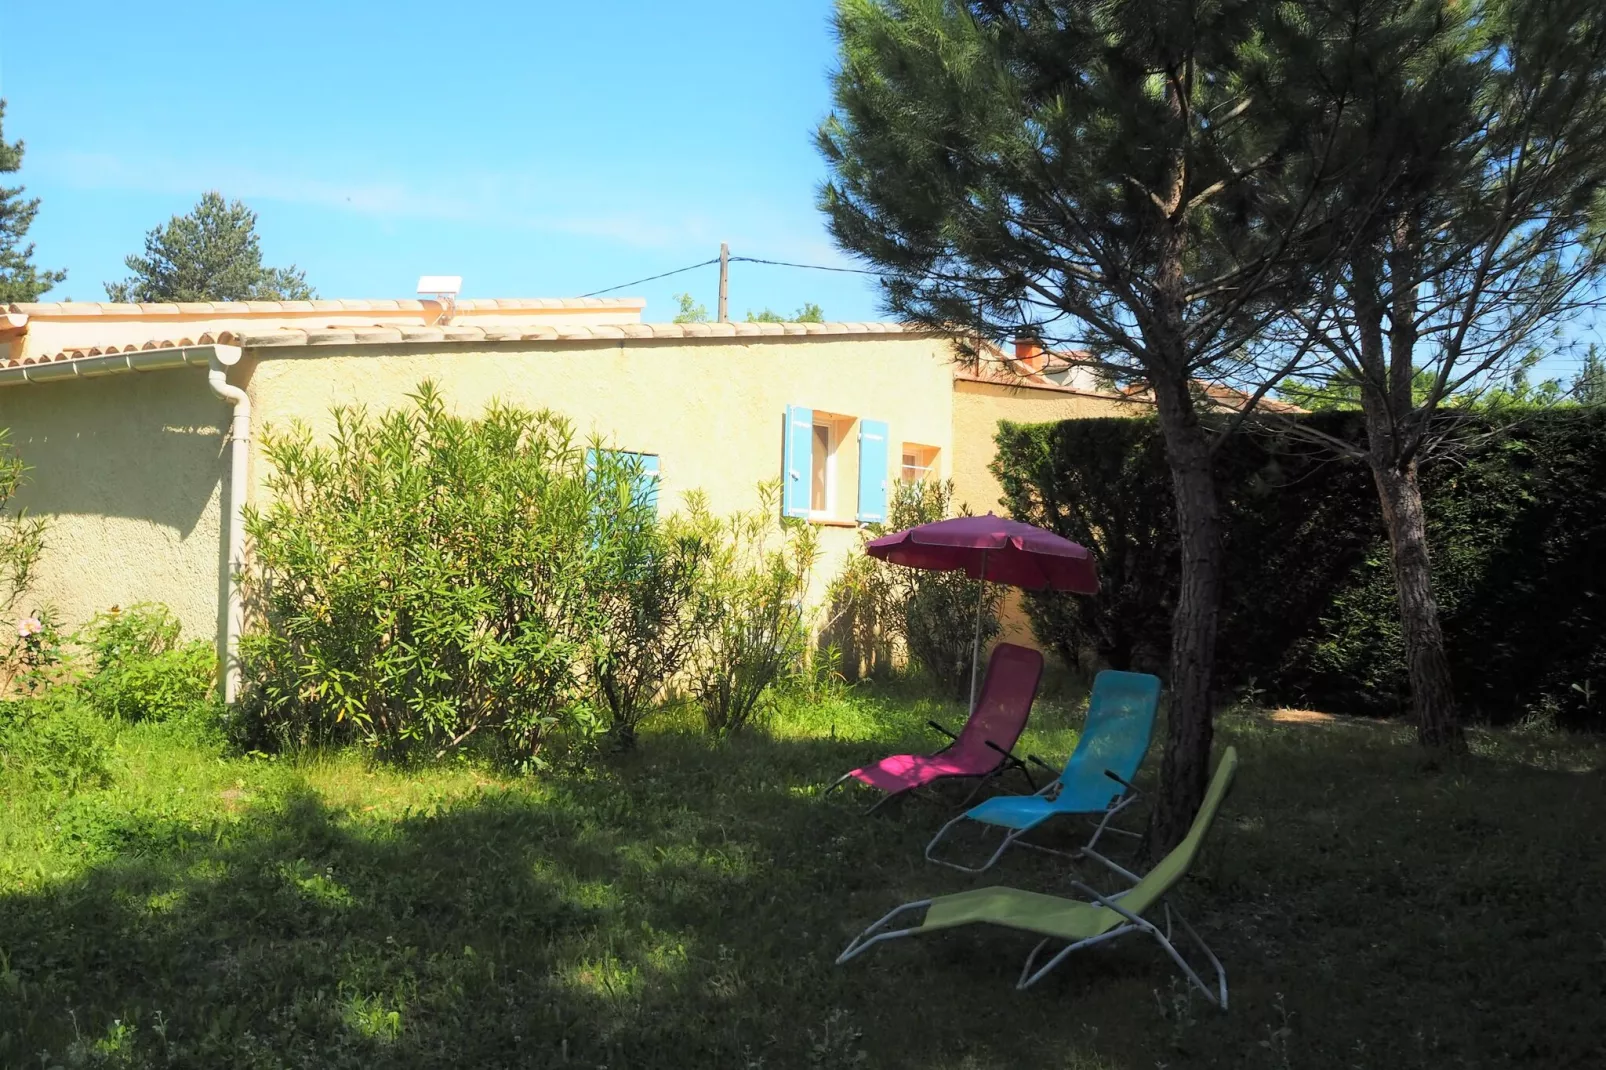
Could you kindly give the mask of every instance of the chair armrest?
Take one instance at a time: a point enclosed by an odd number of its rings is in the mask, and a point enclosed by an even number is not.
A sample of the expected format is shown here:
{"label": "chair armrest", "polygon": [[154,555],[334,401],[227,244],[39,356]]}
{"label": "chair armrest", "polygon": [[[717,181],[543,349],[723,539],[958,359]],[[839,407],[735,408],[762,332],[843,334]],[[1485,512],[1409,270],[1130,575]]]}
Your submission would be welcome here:
{"label": "chair armrest", "polygon": [[1104,775],[1116,782],[1135,795],[1140,793],[1138,788],[1129,781],[1108,769],[1104,769]]}
{"label": "chair armrest", "polygon": [[1028,754],[1028,760],[1057,777],[1061,774],[1062,770],[1057,769],[1034,754]]}
{"label": "chair armrest", "polygon": [[949,737],[952,740],[957,740],[957,735],[948,729],[933,720],[928,720],[927,724],[938,732]]}

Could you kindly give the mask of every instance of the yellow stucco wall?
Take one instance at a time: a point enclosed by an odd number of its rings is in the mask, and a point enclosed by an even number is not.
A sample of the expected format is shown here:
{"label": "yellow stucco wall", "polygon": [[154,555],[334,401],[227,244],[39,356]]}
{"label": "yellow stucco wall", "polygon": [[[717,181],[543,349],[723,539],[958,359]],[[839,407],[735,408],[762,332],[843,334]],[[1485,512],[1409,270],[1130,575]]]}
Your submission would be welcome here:
{"label": "yellow stucco wall", "polygon": [[[904,441],[938,448],[936,476],[954,479],[957,500],[978,512],[1001,511],[998,484],[987,469],[999,420],[1031,422],[1142,412],[1144,407],[1093,395],[954,381],[949,345],[935,336],[861,335],[836,336],[408,345],[314,345],[250,350],[229,376],[251,394],[257,430],[301,419],[322,434],[331,429],[331,406],[361,402],[376,412],[402,404],[422,379],[433,379],[458,412],[477,413],[492,399],[560,411],[583,433],[598,432],[621,448],[660,456],[662,507],[673,511],[691,488],[704,490],[714,511],[724,513],[754,505],[756,484],[779,477],[784,410],[791,405],[889,424],[889,482],[896,480]],[[216,636],[225,573],[220,521],[227,467],[223,434],[230,410],[207,389],[204,372],[197,368],[0,388],[0,422],[34,473],[17,503],[51,519],[50,544],[28,608],[49,599],[73,626],[112,605],[152,599],[172,606],[192,636]],[[815,572],[815,599],[861,542],[853,523],[858,483],[856,425],[849,425],[838,453],[837,525],[821,526],[822,558]],[[1006,638],[1031,639],[1024,619],[1013,601],[1006,612]],[[259,498],[266,475],[258,436],[251,481]]]}
{"label": "yellow stucco wall", "polygon": [[219,500],[226,467],[223,440],[229,410],[207,387],[204,369],[188,368],[0,388],[0,425],[9,429],[12,445],[32,471],[13,503],[48,519],[47,546],[32,592],[15,606],[19,614],[51,602],[70,628],[110,607],[142,601],[164,602],[177,613],[188,636],[215,639],[220,628],[219,605],[223,566]]}
{"label": "yellow stucco wall", "polygon": [[[326,346],[249,350],[233,380],[246,383],[260,427],[300,419],[321,435],[332,429],[331,406],[361,402],[374,412],[406,404],[408,395],[426,378],[438,383],[448,403],[464,414],[479,412],[493,398],[533,408],[549,407],[573,419],[582,435],[596,431],[624,450],[658,454],[661,467],[660,504],[665,513],[678,508],[687,490],[702,489],[713,511],[722,514],[756,505],[756,485],[781,476],[784,410],[791,405],[889,424],[889,480],[895,478],[902,441],[937,445],[943,466],[951,451],[952,411],[951,359],[944,340],[915,335],[851,337],[489,344],[482,347]],[[859,468],[855,424],[843,436],[837,459],[836,516],[844,526],[821,526],[822,557],[813,575],[816,600],[860,541],[854,525]],[[253,483],[261,496],[266,469],[259,454],[253,462]]]}
{"label": "yellow stucco wall", "polygon": [[[954,457],[952,471],[956,506],[967,505],[974,513],[1008,515],[1007,507],[1001,504],[1002,489],[988,467],[996,454],[995,437],[999,422],[1036,423],[1113,416],[1136,416],[1151,410],[1144,405],[1101,395],[957,380],[954,385],[953,414]],[[1007,593],[1000,613],[1001,640],[1038,647],[1019,594],[1012,591]]]}

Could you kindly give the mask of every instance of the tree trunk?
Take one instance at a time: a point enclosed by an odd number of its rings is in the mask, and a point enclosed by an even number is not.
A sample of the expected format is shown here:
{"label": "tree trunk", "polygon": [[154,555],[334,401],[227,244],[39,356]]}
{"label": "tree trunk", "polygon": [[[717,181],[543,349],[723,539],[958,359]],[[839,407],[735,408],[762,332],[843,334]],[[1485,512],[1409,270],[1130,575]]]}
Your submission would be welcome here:
{"label": "tree trunk", "polygon": [[1385,525],[1389,536],[1413,710],[1420,745],[1438,753],[1465,751],[1465,736],[1456,713],[1453,686],[1433,589],[1424,511],[1415,462],[1409,462],[1403,469],[1373,456],[1371,466],[1380,497]]}
{"label": "tree trunk", "polygon": [[1168,726],[1157,804],[1151,819],[1149,848],[1159,855],[1183,840],[1207,788],[1213,731],[1211,694],[1220,602],[1223,553],[1211,451],[1196,414],[1186,379],[1176,382],[1153,382],[1159,420],[1172,474],[1181,560],[1178,598],[1173,617]]}
{"label": "tree trunk", "polygon": [[1456,715],[1453,689],[1432,583],[1432,572],[1416,458],[1426,427],[1424,414],[1416,414],[1414,348],[1417,341],[1417,289],[1408,281],[1417,277],[1417,237],[1411,218],[1397,219],[1387,257],[1390,279],[1401,280],[1386,297],[1390,326],[1386,354],[1384,330],[1385,296],[1380,284],[1377,249],[1364,249],[1355,257],[1353,277],[1361,378],[1361,400],[1367,436],[1367,459],[1377,487],[1389,541],[1415,721],[1420,745],[1437,754],[1465,750],[1465,737]]}
{"label": "tree trunk", "polygon": [[1181,562],[1178,596],[1173,617],[1168,727],[1158,800],[1152,815],[1147,846],[1155,854],[1166,852],[1184,839],[1206,791],[1213,731],[1212,687],[1223,565],[1219,515],[1210,445],[1200,425],[1192,394],[1192,360],[1186,342],[1189,175],[1187,150],[1193,69],[1189,58],[1167,73],[1167,102],[1180,134],[1170,157],[1165,192],[1158,202],[1164,215],[1158,222],[1152,293],[1152,315],[1144,326],[1145,363],[1172,476]]}

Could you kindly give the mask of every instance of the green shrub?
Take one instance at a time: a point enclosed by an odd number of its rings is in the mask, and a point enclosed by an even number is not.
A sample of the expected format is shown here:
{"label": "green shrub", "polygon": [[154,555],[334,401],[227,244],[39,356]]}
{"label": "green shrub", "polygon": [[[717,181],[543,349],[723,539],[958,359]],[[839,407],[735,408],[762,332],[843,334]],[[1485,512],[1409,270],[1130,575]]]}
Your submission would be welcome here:
{"label": "green shrub", "polygon": [[182,624],[166,606],[150,603],[138,603],[125,610],[118,606],[98,615],[84,628],[80,641],[94,660],[95,672],[105,672],[131,662],[155,657],[173,650],[178,646]]}
{"label": "green shrub", "polygon": [[272,504],[246,518],[255,562],[247,583],[254,625],[242,645],[250,702],[248,722],[267,743],[354,742],[388,755],[441,754],[475,743],[518,765],[537,763],[554,732],[587,741],[605,728],[586,671],[608,625],[599,593],[630,577],[641,541],[628,533],[655,525],[651,498],[630,491],[637,473],[623,456],[577,442],[570,424],[557,414],[494,404],[476,419],[451,416],[434,386],[425,382],[406,407],[373,419],[361,409],[336,408],[333,442],[319,446],[301,426],[264,436]]}
{"label": "green shrub", "polygon": [[23,509],[7,514],[4,508],[26,480],[27,467],[11,448],[8,431],[0,427],[0,611],[11,609],[30,587],[34,570],[44,551],[46,527],[44,519],[29,517]]}
{"label": "green shrub", "polygon": [[[860,551],[849,555],[840,573],[832,580],[827,591],[825,618],[817,635],[816,657],[829,656],[846,682],[855,682],[865,678],[885,675],[897,667],[899,653],[906,649],[903,639],[904,613],[894,588],[892,571],[886,564],[862,552],[862,545]],[[871,525],[860,534],[863,542],[886,531],[883,525]]]}
{"label": "green shrub", "polygon": [[208,706],[216,676],[217,659],[214,645],[202,639],[180,644],[181,623],[166,607],[145,603],[100,614],[85,627],[81,640],[93,662],[93,672],[78,685],[90,705],[103,715],[127,722],[177,720]]}
{"label": "green shrub", "polygon": [[[846,652],[842,662],[855,675],[890,663],[892,648],[901,645],[913,666],[927,673],[944,693],[962,701],[968,697],[977,625],[978,602],[981,598],[980,640],[983,647],[998,635],[1003,588],[995,584],[982,586],[961,571],[938,572],[891,565],[859,552],[850,559],[829,592],[830,619],[823,633],[824,640]],[[871,525],[864,531],[864,541],[952,516],[952,482],[923,481],[899,485],[893,495],[886,524]]]}
{"label": "green shrub", "polygon": [[[1606,409],[1575,408],[1536,412],[1496,435],[1484,416],[1459,414],[1467,445],[1456,458],[1424,469],[1423,486],[1437,598],[1460,703],[1473,718],[1505,723],[1547,699],[1567,724],[1600,724],[1600,683],[1606,679],[1606,608],[1599,561],[1606,559]],[[1232,694],[1252,680],[1268,701],[1309,704],[1341,712],[1390,713],[1406,706],[1408,690],[1389,552],[1370,475],[1363,465],[1337,462],[1285,438],[1249,430],[1230,437],[1216,452],[1227,557],[1216,688]],[[1104,419],[1001,428],[994,467],[1015,515],[1091,547],[1098,561],[1102,589],[1096,597],[1035,595],[1027,599],[1035,631],[1072,666],[1082,658],[1117,667],[1164,672],[1177,563],[1171,488],[1154,422],[1146,419]],[[1329,433],[1353,439],[1357,414],[1336,411],[1304,417]]]}
{"label": "green shrub", "polygon": [[[956,699],[968,699],[978,624],[978,604],[980,600],[980,642],[984,646],[1000,633],[998,614],[1004,589],[996,584],[983,585],[960,571],[939,572],[887,565],[893,576],[894,597],[901,605],[904,619],[902,633],[911,661],[930,675],[943,691]],[[889,511],[888,529],[896,531],[951,517],[953,484],[924,481],[900,487]]]}
{"label": "green shrub", "polygon": [[704,525],[691,524],[672,516],[664,524],[619,528],[620,551],[598,572],[590,592],[599,620],[590,649],[590,677],[599,706],[609,711],[610,732],[618,749],[632,748],[638,726],[656,709],[664,690],[689,662],[703,622],[698,611],[698,592],[704,588],[712,549]]}
{"label": "green shrub", "polygon": [[689,671],[689,688],[701,709],[708,732],[719,737],[739,731],[760,716],[771,688],[802,669],[809,639],[803,605],[818,550],[815,529],[800,521],[778,517],[778,489],[773,484],[760,487],[760,507],[719,521],[710,517],[700,496],[688,501],[688,524],[710,548],[704,582],[695,597],[695,637]]}

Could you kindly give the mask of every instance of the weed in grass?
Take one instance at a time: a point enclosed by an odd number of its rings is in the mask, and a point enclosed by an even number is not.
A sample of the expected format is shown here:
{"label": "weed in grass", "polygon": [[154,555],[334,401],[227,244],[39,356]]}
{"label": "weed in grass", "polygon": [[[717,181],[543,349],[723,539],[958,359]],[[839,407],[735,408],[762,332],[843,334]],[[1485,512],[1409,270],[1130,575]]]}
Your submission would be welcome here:
{"label": "weed in grass", "polygon": [[1161,1020],[1167,1024],[1169,1033],[1169,1046],[1177,1052],[1186,1051],[1186,1036],[1197,1023],[1195,1011],[1195,993],[1193,987],[1184,979],[1172,978],[1164,994],[1159,988],[1153,989],[1157,1012]]}
{"label": "weed in grass", "polygon": [[854,1026],[848,1012],[841,1007],[830,1011],[818,1030],[809,1030],[808,1067],[838,1069],[869,1065],[869,1054],[861,1047],[863,1032]]}
{"label": "weed in grass", "polygon": [[1286,1008],[1283,995],[1280,991],[1275,997],[1272,1007],[1275,1022],[1266,1025],[1266,1038],[1259,1041],[1260,1047],[1268,1054],[1271,1066],[1276,1070],[1291,1070],[1289,1051],[1289,1040],[1292,1035],[1289,1013]]}

